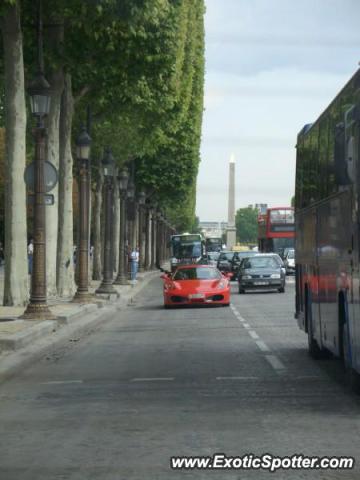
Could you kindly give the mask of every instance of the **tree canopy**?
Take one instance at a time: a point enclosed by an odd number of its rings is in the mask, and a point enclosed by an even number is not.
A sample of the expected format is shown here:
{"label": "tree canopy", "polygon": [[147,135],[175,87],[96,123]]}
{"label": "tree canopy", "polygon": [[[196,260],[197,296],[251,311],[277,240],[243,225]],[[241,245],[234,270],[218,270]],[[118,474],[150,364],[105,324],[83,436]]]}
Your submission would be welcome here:
{"label": "tree canopy", "polygon": [[258,209],[251,206],[248,207],[237,209],[236,216],[236,229],[237,237],[238,241],[243,242],[257,243],[258,231]]}

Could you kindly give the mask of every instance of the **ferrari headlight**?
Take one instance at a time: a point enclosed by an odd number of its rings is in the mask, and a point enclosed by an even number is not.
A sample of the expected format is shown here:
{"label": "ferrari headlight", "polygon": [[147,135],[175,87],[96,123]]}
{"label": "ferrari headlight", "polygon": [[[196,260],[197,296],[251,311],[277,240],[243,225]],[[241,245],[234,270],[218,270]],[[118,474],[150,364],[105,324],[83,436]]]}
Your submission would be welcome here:
{"label": "ferrari headlight", "polygon": [[281,278],[280,274],[271,274],[271,278],[274,279],[280,279]]}
{"label": "ferrari headlight", "polygon": [[217,289],[222,289],[226,287],[226,285],[224,281],[220,281],[218,285],[217,284]]}

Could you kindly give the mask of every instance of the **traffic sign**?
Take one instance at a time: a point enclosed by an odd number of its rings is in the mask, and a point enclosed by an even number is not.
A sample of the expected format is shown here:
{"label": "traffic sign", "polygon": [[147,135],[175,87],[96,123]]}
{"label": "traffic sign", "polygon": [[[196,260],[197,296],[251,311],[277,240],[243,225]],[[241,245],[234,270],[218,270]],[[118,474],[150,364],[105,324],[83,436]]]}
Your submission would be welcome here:
{"label": "traffic sign", "polygon": [[[56,186],[58,179],[58,175],[57,170],[53,164],[49,161],[45,161],[44,166],[44,189],[45,193],[49,192]],[[27,166],[25,170],[24,177],[25,182],[27,187],[32,191],[36,188],[34,187],[35,179],[35,162],[33,162]]]}
{"label": "traffic sign", "polygon": [[[48,206],[54,205],[54,195],[50,194],[45,194],[44,197],[45,205]],[[35,195],[33,194],[29,194],[28,197],[28,202],[30,205],[34,205],[35,201]]]}

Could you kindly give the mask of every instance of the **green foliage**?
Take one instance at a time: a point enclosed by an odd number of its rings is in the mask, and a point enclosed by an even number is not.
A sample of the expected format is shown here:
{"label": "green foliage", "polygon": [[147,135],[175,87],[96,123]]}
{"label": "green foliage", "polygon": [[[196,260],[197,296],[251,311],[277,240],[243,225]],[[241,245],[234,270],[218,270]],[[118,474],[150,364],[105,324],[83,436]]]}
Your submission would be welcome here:
{"label": "green foliage", "polygon": [[251,207],[247,207],[238,209],[236,213],[236,226],[237,240],[241,242],[248,242],[257,243],[258,229],[258,209]]}
{"label": "green foliage", "polygon": [[[80,0],[52,0],[43,4],[45,69],[47,77],[59,67],[71,73],[74,96],[76,101],[73,133],[75,138],[86,117],[86,110],[89,104],[93,115],[92,130],[92,156],[94,163],[102,156],[104,147],[109,144],[119,165],[136,160],[136,182],[140,188],[146,188],[165,210],[172,222],[177,228],[190,230],[194,226],[195,216],[196,178],[198,170],[203,104],[204,58],[204,0],[95,0],[87,2]],[[32,0],[20,0],[24,42],[25,77],[28,83],[36,71],[36,32],[34,26],[38,4]],[[63,29],[63,41],[55,43],[56,29]],[[0,122],[2,102],[0,93]]]}

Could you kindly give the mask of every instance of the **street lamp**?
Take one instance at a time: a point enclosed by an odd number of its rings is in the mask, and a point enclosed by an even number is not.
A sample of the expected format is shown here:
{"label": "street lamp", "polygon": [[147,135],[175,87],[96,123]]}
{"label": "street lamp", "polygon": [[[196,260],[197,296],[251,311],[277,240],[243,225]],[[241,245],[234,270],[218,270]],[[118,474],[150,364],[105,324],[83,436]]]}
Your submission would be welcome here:
{"label": "street lamp", "polygon": [[78,269],[78,287],[75,295],[73,301],[79,303],[86,303],[91,301],[93,297],[89,294],[88,287],[88,272],[89,250],[89,176],[91,139],[84,126],[76,141],[76,153],[78,166],[79,182],[79,215],[80,219],[79,234],[79,250],[77,255]]}
{"label": "street lamp", "polygon": [[31,320],[46,319],[51,319],[55,318],[47,305],[46,268],[46,228],[45,205],[45,187],[44,174],[46,150],[47,131],[44,126],[44,118],[48,115],[50,110],[51,94],[50,86],[43,73],[44,68],[43,63],[42,36],[41,2],[39,2],[37,35],[38,45],[38,73],[28,88],[28,92],[30,96],[31,113],[37,120],[36,126],[33,131],[35,142],[34,177],[34,216],[33,239],[34,250],[33,251],[33,262],[31,276],[31,285],[30,300],[22,318]]}
{"label": "street lamp", "polygon": [[115,168],[115,162],[110,147],[107,147],[102,162],[103,173],[105,181],[104,183],[105,203],[105,221],[104,244],[104,255],[103,278],[101,285],[98,288],[95,293],[100,294],[115,294],[117,293],[112,284],[113,278],[113,271],[111,249],[111,234],[113,206],[113,180]]}
{"label": "street lamp", "polygon": [[128,283],[127,278],[127,262],[126,239],[126,204],[127,188],[129,179],[129,175],[128,171],[125,167],[120,173],[118,177],[120,196],[120,228],[119,251],[119,256],[118,273],[116,278],[113,283],[116,285],[125,285]]}

